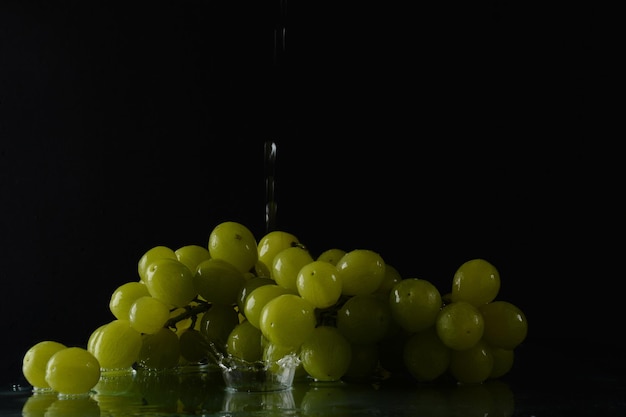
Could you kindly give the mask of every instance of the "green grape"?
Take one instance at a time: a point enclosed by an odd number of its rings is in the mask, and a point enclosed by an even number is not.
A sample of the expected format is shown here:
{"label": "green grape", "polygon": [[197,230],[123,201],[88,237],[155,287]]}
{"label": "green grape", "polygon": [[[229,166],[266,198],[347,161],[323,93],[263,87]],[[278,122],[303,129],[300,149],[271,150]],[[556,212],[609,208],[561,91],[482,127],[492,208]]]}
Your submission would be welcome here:
{"label": "green grape", "polygon": [[151,263],[147,270],[145,281],[148,290],[151,296],[162,301],[170,306],[177,307],[182,307],[188,304],[196,297],[197,293],[194,284],[194,275],[185,265],[176,259],[168,258],[162,258]]}
{"label": "green grape", "polygon": [[483,340],[480,340],[470,348],[463,350],[456,350],[452,349],[450,352],[450,358],[449,371],[454,378],[459,382],[464,384],[481,383],[488,379],[491,374],[493,368],[494,360],[492,352]]}
{"label": "green grape", "polygon": [[246,299],[246,304],[245,302],[243,313],[247,320],[252,325],[257,328],[260,328],[260,322],[261,312],[264,306],[271,300],[281,295],[291,293],[287,289],[276,284],[270,285],[262,285],[250,292]]}
{"label": "green grape", "polygon": [[192,273],[195,273],[198,265],[202,262],[211,258],[208,248],[198,245],[187,245],[179,248],[174,251],[177,259],[182,263],[187,266]]}
{"label": "green grape", "polygon": [[258,254],[258,261],[254,268],[258,277],[270,277],[274,256],[284,249],[296,246],[301,246],[299,239],[293,234],[283,231],[275,230],[268,233],[260,239],[257,246]]}
{"label": "green grape", "polygon": [[202,315],[198,329],[205,339],[213,344],[221,351],[225,349],[228,337],[232,331],[239,323],[238,313],[233,307],[222,304],[213,304],[211,308]]}
{"label": "green grape", "polygon": [[146,334],[142,335],[141,349],[137,356],[137,364],[140,368],[148,370],[161,370],[172,369],[178,365],[180,357],[180,344],[178,336],[173,330],[163,327],[157,333],[151,334]]}
{"label": "green grape", "polygon": [[241,288],[238,294],[237,299],[237,306],[239,311],[243,313],[247,297],[252,291],[260,286],[265,285],[275,285],[275,281],[268,277],[262,276],[257,277],[253,277],[247,280]]}
{"label": "green grape", "polygon": [[387,263],[385,265],[385,273],[383,279],[381,283],[375,292],[387,296],[395,284],[399,282],[403,279],[399,271],[393,266]]}
{"label": "green grape", "polygon": [[46,365],[51,356],[60,350],[67,348],[67,346],[56,341],[46,340],[37,343],[28,349],[25,354],[22,361],[22,371],[25,378],[33,387],[35,391],[50,389],[50,387],[45,379]]}
{"label": "green grape", "polygon": [[465,301],[475,306],[479,306],[490,302],[495,299],[499,291],[501,283],[499,273],[495,266],[483,259],[477,258],[468,261],[462,264],[457,270],[454,275],[452,284],[451,297],[451,302],[461,301]]}
{"label": "green grape", "polygon": [[400,280],[394,285],[389,293],[388,299],[392,317],[402,328],[409,332],[420,332],[434,325],[436,319],[442,307],[442,301],[441,296],[437,288],[430,282],[424,279],[412,278]]}
{"label": "green grape", "polygon": [[232,356],[248,362],[254,362],[262,360],[263,356],[263,342],[262,344],[263,335],[259,329],[246,320],[240,323],[232,330],[227,339],[227,345],[226,349],[228,354]]}
{"label": "green grape", "polygon": [[510,350],[515,348],[525,340],[528,330],[527,320],[525,314],[515,305],[506,301],[494,301],[480,306],[479,310],[484,319],[484,339],[491,345]]}
{"label": "green grape", "polygon": [[350,364],[343,378],[349,380],[365,380],[373,376],[378,368],[379,360],[379,346],[377,343],[365,344],[357,344],[351,343],[351,359]]}
{"label": "green grape", "polygon": [[349,296],[361,294],[370,294],[376,291],[383,281],[385,274],[385,263],[382,257],[377,253],[373,251],[365,249],[356,249],[346,253],[337,263],[337,268],[340,273],[340,279],[342,282],[342,294]]}
{"label": "green grape", "polygon": [[512,368],[514,362],[515,354],[514,349],[506,349],[488,345],[488,347],[491,351],[493,358],[493,367],[491,372],[488,378],[494,379],[499,378],[503,376],[508,373]]}
{"label": "green grape", "polygon": [[314,379],[318,381],[338,381],[345,375],[350,366],[352,358],[352,352],[350,343],[335,327],[322,325],[315,328],[301,345],[300,350],[302,365],[308,374]]}
{"label": "green grape", "polygon": [[144,253],[138,262],[138,274],[141,280],[144,282],[147,276],[148,267],[155,261],[159,259],[167,258],[172,259],[177,259],[175,252],[170,248],[166,246],[155,246],[150,249]]}
{"label": "green grape", "polygon": [[233,265],[221,259],[210,259],[204,261],[199,264],[193,279],[195,290],[205,301],[216,304],[236,305],[238,295],[246,281],[243,274]]}
{"label": "green grape", "polygon": [[103,370],[129,369],[136,360],[141,348],[142,340],[141,334],[132,328],[129,320],[124,320],[116,319],[101,326],[92,332],[88,340],[87,350],[95,356]]}
{"label": "green grape", "polygon": [[[283,358],[289,355],[297,356],[299,351],[299,350],[291,347],[285,346],[277,345],[268,341],[266,341],[263,346],[263,350],[262,359],[265,363],[270,371],[277,373],[281,371],[281,366],[277,362]],[[296,369],[296,373],[304,370],[299,362]]]}
{"label": "green grape", "polygon": [[[260,330],[265,338],[275,344],[297,348],[309,337],[315,328],[316,324],[315,308],[307,301],[298,295],[292,294],[282,294],[268,301],[262,309],[259,321]],[[256,291],[265,288],[260,286]]]}
{"label": "green grape", "polygon": [[109,308],[115,318],[129,320],[129,311],[132,304],[139,298],[143,296],[149,296],[150,294],[144,282],[142,281],[132,281],[123,284],[116,288],[114,292],[112,293],[109,304]]}
{"label": "green grape", "polygon": [[251,271],[257,262],[258,258],[257,245],[256,240],[253,234],[247,227],[240,223],[231,221],[227,221],[219,224],[212,230],[209,236],[208,248],[212,258],[217,259],[221,259],[233,265],[242,273]]}
{"label": "green grape", "polygon": [[83,395],[76,396],[70,395],[71,396],[60,397],[48,407],[45,413],[45,417],[99,417],[102,415],[100,407],[96,400],[95,400],[89,396]]}
{"label": "green grape", "polygon": [[270,277],[279,285],[297,294],[297,276],[302,267],[310,263],[314,260],[308,250],[299,246],[295,246],[284,249],[274,256],[272,266]]}
{"label": "green grape", "polygon": [[152,334],[158,332],[166,323],[170,317],[170,311],[168,306],[162,301],[151,296],[142,296],[133,303],[129,311],[129,321],[132,328],[140,333]]}
{"label": "green grape", "polygon": [[326,250],[319,255],[316,259],[318,261],[322,261],[330,263],[336,266],[339,260],[346,254],[345,250],[337,248],[332,248]]}
{"label": "green grape", "polygon": [[311,303],[316,308],[322,309],[330,307],[338,301],[341,295],[342,289],[341,281],[339,280],[337,268],[331,263],[323,261],[312,261],[301,268],[297,275],[296,282],[297,289],[300,296]]}
{"label": "green grape", "polygon": [[99,380],[101,375],[101,365],[96,357],[86,349],[79,347],[68,347],[55,352],[49,359],[46,365],[45,379],[50,388],[61,395],[79,395],[88,394],[95,386]]}
{"label": "green grape", "polygon": [[209,351],[209,344],[200,331],[193,329],[185,329],[179,334],[180,354],[184,359],[190,362],[200,362],[208,358]]}
{"label": "green grape", "polygon": [[451,354],[451,349],[444,345],[437,334],[433,325],[431,327],[411,335],[406,342],[403,349],[403,360],[406,367],[410,374],[419,382],[428,382],[433,381],[445,374],[449,367]]}
{"label": "green grape", "polygon": [[436,320],[436,330],[438,335],[444,344],[454,350],[463,350],[471,348],[482,338],[484,331],[484,320],[482,315],[477,308],[468,302],[458,301],[449,304],[442,308]]}
{"label": "green grape", "polygon": [[351,343],[366,344],[377,343],[387,334],[391,319],[392,321],[389,305],[380,298],[372,294],[363,294],[350,297],[341,307],[337,313],[337,317],[336,326],[340,333]]}

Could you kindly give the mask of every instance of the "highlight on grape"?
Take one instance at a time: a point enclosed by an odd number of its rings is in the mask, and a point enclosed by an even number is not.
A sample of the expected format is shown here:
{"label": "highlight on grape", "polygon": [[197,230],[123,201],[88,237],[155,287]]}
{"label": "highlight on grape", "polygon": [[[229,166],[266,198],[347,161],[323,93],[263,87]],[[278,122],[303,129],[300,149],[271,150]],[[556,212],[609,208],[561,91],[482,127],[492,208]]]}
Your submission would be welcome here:
{"label": "highlight on grape", "polygon": [[526,339],[528,328],[526,316],[518,306],[498,298],[501,282],[497,268],[485,259],[471,259],[458,267],[446,292],[441,292],[428,280],[402,274],[373,250],[329,248],[316,256],[291,232],[275,230],[257,239],[244,224],[226,220],[213,228],[205,245],[190,244],[176,249],[163,246],[149,247],[137,262],[137,278],[112,289],[109,305],[111,320],[96,326],[83,347],[67,346],[61,341],[44,340],[31,347],[23,357],[23,375],[36,392],[56,392],[60,395],[86,395],[93,391],[102,376],[143,370],[156,373],[181,370],[196,366],[218,366],[221,359],[232,358],[249,363],[266,363],[270,373],[282,356],[294,355],[298,358],[296,376],[314,381],[380,381],[398,376],[411,378],[417,383],[447,379],[460,384],[477,384],[504,376],[512,369],[516,348]]}

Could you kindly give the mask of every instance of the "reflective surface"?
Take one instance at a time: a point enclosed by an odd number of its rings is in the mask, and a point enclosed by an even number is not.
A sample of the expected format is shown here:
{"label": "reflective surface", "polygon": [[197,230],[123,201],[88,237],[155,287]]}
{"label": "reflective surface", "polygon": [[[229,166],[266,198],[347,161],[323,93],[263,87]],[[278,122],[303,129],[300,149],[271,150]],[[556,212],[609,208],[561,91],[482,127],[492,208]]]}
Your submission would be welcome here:
{"label": "reflective surface", "polygon": [[154,417],[197,416],[427,416],[465,417],[478,416],[623,416],[626,412],[626,386],[623,376],[623,356],[620,352],[600,349],[592,350],[582,347],[561,352],[538,345],[520,347],[517,362],[510,374],[503,378],[477,385],[461,386],[446,380],[433,384],[420,385],[409,379],[398,377],[379,383],[319,383],[308,380],[297,380],[291,389],[269,392],[236,392],[226,388],[219,370],[151,375],[119,376],[102,379],[93,395],[61,400],[51,393],[32,393],[27,386],[5,388],[0,397],[0,415],[30,417],[150,416]]}

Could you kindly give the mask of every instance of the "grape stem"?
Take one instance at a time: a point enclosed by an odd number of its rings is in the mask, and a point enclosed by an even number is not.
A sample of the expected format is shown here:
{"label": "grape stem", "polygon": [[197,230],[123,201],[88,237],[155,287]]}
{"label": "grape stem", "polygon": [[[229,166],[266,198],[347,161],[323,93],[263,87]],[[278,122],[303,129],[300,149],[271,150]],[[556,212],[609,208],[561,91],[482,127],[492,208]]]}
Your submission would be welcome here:
{"label": "grape stem", "polygon": [[192,318],[192,322],[191,329],[195,324],[198,314],[204,313],[210,309],[212,305],[209,303],[196,297],[193,301],[197,303],[196,305],[187,305],[184,307],[185,311],[171,318],[166,322],[165,327],[175,329],[177,323],[188,318]]}

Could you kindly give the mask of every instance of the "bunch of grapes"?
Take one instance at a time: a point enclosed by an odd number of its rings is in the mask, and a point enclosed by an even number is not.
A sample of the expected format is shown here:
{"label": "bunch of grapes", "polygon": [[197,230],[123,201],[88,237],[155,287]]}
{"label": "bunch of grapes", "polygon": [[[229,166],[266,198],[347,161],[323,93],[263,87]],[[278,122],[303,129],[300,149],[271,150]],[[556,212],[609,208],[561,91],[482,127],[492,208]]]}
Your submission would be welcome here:
{"label": "bunch of grapes", "polygon": [[246,363],[264,363],[270,369],[284,357],[291,355],[298,358],[297,376],[318,381],[364,381],[405,374],[420,382],[427,382],[450,376],[459,383],[478,383],[503,376],[511,370],[516,347],[527,337],[527,321],[522,311],[510,302],[496,300],[500,287],[500,277],[496,268],[484,259],[473,259],[461,265],[453,277],[450,291],[443,294],[430,282],[424,279],[402,277],[398,270],[384,261],[380,254],[368,249],[345,250],[332,248],[314,257],[295,235],[285,231],[271,231],[258,240],[246,226],[233,220],[217,224],[210,234],[207,246],[189,245],[174,250],[165,246],[155,246],[146,251],[138,262],[138,279],[122,284],[112,292],[109,305],[113,318],[93,331],[84,347],[67,347],[56,341],[45,340],[31,347],[23,357],[23,374],[35,390],[52,390],[64,395],[79,395],[90,392],[104,374],[141,370],[156,372],[190,366],[219,364],[224,358],[235,358]]}

